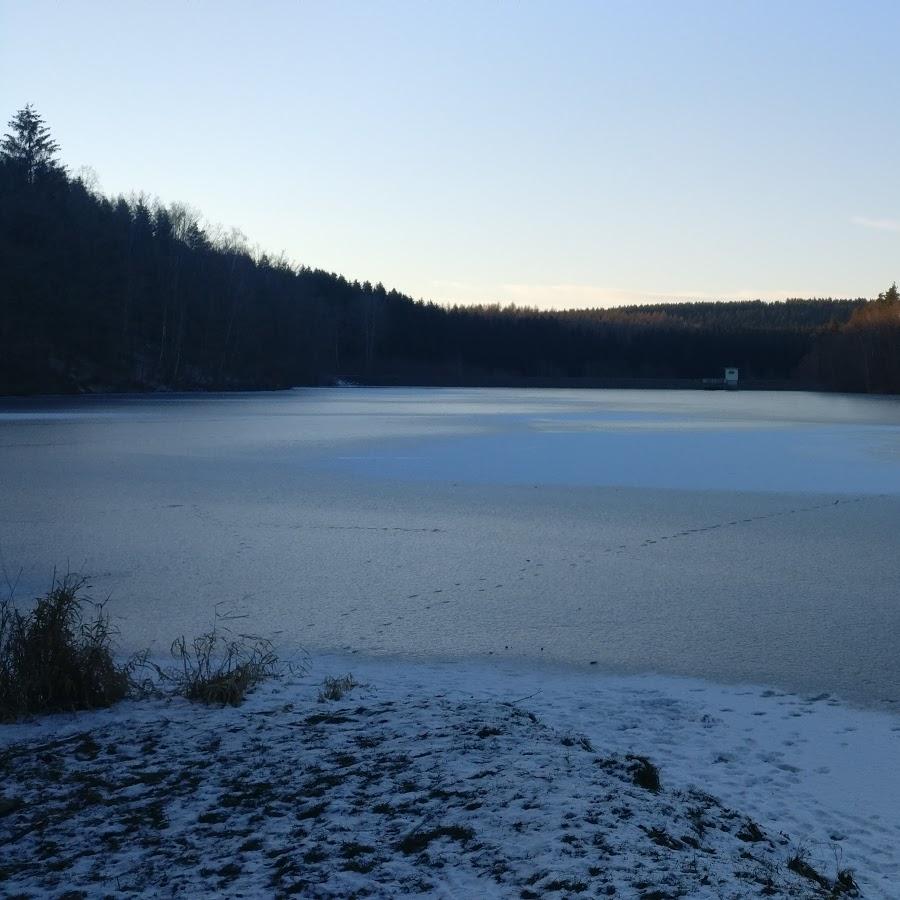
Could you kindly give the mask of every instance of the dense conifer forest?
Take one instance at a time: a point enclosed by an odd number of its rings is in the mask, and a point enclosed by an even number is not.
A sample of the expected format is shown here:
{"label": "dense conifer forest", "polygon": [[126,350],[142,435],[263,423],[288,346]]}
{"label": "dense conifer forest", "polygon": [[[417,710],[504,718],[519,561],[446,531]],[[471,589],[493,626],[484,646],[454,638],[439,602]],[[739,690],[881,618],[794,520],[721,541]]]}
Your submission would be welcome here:
{"label": "dense conifer forest", "polygon": [[494,305],[445,307],[252,250],[240,233],[212,233],[186,206],[161,204],[144,196],[105,197],[65,170],[49,129],[31,106],[12,118],[0,152],[0,394],[55,392],[270,388],[350,380],[368,383],[445,384],[681,384],[720,374],[724,366],[740,366],[744,383],[865,391],[900,392],[900,301],[894,286],[875,300],[800,299],[783,302],[679,303],[557,312]]}

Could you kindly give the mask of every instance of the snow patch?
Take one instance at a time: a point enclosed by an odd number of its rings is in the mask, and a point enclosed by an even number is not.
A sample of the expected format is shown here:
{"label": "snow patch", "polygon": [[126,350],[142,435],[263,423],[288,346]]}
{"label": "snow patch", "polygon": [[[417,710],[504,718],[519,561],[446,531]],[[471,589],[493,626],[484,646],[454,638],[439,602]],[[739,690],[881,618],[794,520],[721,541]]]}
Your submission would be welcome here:
{"label": "snow patch", "polygon": [[[851,710],[831,700],[667,678],[611,676],[560,669],[318,656],[315,678],[277,680],[261,688],[239,709],[206,709],[173,698],[124,703],[114,709],[0,727],[0,759],[5,773],[0,838],[7,851],[3,874],[8,890],[41,896],[76,889],[95,897],[110,892],[203,896],[301,893],[310,897],[382,896],[587,896],[737,898],[761,892],[783,897],[824,896],[811,871],[830,884],[841,868],[852,867],[866,897],[897,897],[900,786],[887,761],[897,757],[900,721],[888,715]],[[338,702],[316,702],[322,675],[349,671],[361,682]]]}

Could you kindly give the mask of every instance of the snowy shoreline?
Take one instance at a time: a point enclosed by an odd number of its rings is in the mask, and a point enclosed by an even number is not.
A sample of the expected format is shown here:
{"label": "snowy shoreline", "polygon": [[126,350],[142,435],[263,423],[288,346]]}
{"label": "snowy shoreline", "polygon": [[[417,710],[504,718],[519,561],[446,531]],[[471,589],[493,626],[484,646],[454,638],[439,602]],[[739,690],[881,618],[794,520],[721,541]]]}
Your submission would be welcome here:
{"label": "snowy shoreline", "polygon": [[[3,873],[8,891],[40,896],[77,888],[90,896],[120,893],[264,896],[299,891],[306,896],[396,895],[499,896],[739,897],[758,894],[768,884],[773,896],[825,896],[815,882],[786,867],[797,853],[827,879],[850,867],[865,897],[900,897],[900,778],[893,763],[900,748],[900,716],[851,708],[827,697],[807,698],[756,687],[723,686],[690,679],[531,669],[517,663],[403,661],[317,653],[308,676],[285,676],[260,688],[238,709],[205,709],[177,699],[130,701],[109,710],[51,717],[0,728],[4,783],[0,829],[9,856]],[[316,702],[322,677],[352,672],[360,685],[338,702]],[[657,793],[633,783],[637,756],[649,759],[659,770],[662,789]]]}

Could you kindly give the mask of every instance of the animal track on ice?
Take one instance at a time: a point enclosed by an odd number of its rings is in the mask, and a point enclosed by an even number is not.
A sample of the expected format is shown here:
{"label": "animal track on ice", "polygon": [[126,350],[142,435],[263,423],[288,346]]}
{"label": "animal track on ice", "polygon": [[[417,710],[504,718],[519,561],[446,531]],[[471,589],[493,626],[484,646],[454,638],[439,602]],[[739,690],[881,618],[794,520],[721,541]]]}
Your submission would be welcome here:
{"label": "animal track on ice", "polygon": [[[637,545],[631,545],[636,549],[642,549],[662,541],[671,540],[702,534],[722,528],[728,528],[776,518],[834,508],[840,506],[862,502],[868,500],[881,499],[886,495],[878,495],[874,497],[858,497],[833,500],[808,506],[779,511],[682,530],[669,535],[658,536],[654,538],[646,538]],[[603,552],[608,553],[617,551],[621,553],[628,549],[628,545],[617,545],[603,548]]]}

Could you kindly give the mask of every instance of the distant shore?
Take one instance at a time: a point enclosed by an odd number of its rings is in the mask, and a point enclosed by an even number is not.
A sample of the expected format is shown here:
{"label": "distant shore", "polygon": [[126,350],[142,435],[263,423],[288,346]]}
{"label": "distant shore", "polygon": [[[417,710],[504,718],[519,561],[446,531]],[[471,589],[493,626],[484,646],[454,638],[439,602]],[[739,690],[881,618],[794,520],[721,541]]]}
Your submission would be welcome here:
{"label": "distant shore", "polygon": [[[390,375],[370,376],[349,374],[310,384],[234,384],[142,385],[94,382],[80,383],[57,380],[28,386],[7,385],[0,388],[0,399],[30,398],[48,396],[152,395],[161,394],[251,393],[289,390],[298,387],[494,388],[541,389],[648,390],[716,390],[722,388],[705,383],[703,378],[565,377],[545,377],[494,375],[452,377],[443,375],[394,376]],[[834,393],[833,389],[821,384],[780,379],[741,379],[736,391],[805,391]]]}
{"label": "distant shore", "polygon": [[[593,389],[636,390],[714,390],[719,388],[705,383],[703,378],[652,378],[618,377],[597,378],[585,377],[545,377],[496,375],[490,376],[448,378],[439,376],[432,377],[424,376],[413,380],[388,376],[360,377],[347,376],[345,380],[352,384],[371,387],[446,387]],[[826,389],[821,385],[781,379],[758,379],[753,378],[740,381],[737,390],[772,391],[819,391]]]}

